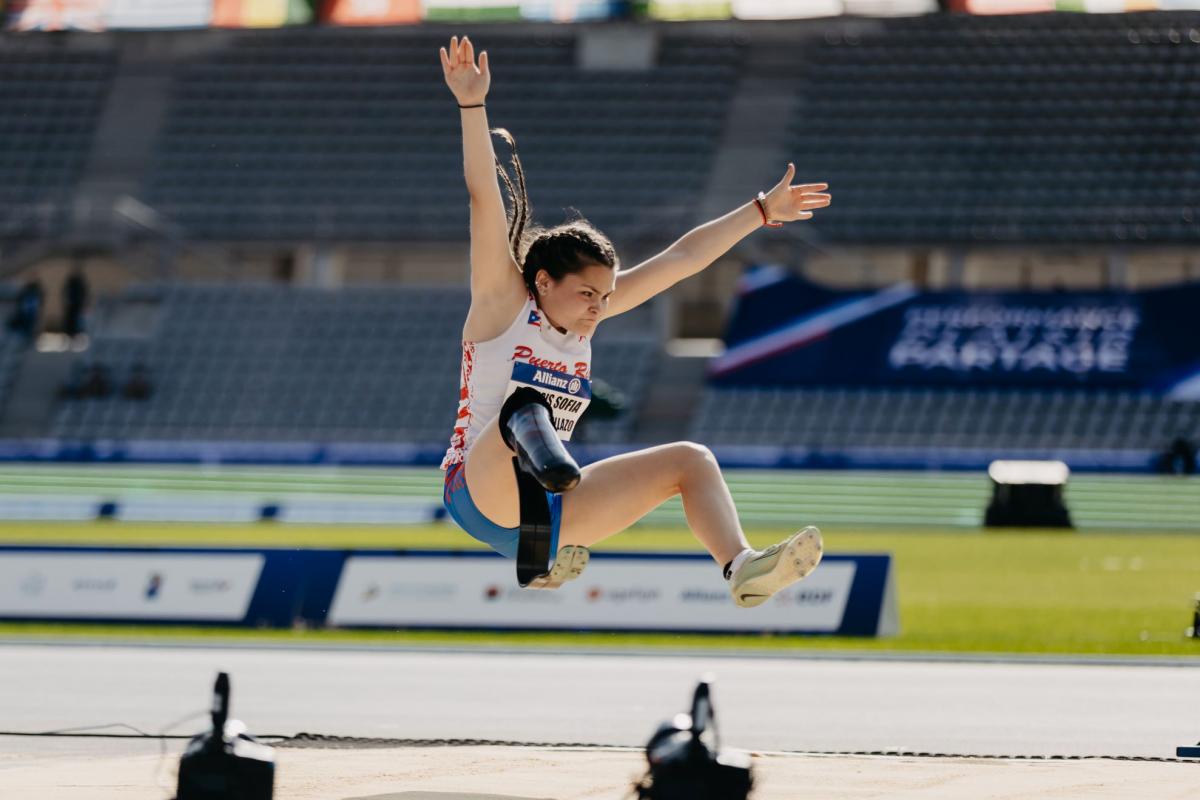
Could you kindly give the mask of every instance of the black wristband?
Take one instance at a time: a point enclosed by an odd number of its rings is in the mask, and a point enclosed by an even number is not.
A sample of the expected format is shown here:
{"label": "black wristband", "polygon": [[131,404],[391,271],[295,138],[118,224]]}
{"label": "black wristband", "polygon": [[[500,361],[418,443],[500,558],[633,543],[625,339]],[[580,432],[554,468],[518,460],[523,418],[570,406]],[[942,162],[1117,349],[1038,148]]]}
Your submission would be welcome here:
{"label": "black wristband", "polygon": [[457,106],[461,109],[481,108],[486,106],[483,102],[478,104],[470,105],[464,105],[460,104]]}

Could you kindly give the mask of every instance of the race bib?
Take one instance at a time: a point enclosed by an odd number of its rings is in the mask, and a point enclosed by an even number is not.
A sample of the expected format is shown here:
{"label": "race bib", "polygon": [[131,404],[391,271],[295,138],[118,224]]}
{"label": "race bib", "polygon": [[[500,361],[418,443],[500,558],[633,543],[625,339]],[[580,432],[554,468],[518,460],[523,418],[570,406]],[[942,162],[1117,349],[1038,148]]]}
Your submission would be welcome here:
{"label": "race bib", "polygon": [[569,441],[578,422],[590,401],[590,381],[584,378],[520,362],[514,362],[513,372],[505,394],[505,399],[521,387],[530,387],[540,391],[548,401],[553,411],[556,430],[561,440]]}

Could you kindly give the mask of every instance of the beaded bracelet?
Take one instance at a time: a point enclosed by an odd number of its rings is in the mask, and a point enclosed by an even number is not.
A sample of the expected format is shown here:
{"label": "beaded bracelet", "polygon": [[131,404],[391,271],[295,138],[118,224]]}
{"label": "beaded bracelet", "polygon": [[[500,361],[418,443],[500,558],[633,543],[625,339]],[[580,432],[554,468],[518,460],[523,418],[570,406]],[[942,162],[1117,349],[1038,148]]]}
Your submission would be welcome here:
{"label": "beaded bracelet", "polygon": [[770,220],[767,214],[766,207],[766,196],[764,192],[760,191],[754,201],[758,208],[762,217],[762,225],[774,228],[782,227],[783,223]]}

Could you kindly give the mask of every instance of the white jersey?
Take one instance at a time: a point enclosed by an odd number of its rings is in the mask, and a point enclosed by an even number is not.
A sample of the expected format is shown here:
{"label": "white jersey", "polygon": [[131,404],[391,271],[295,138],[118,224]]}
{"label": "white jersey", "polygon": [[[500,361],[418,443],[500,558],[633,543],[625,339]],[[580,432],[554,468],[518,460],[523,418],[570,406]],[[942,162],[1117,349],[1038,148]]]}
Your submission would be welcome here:
{"label": "white jersey", "polygon": [[568,332],[562,334],[546,321],[533,296],[529,294],[524,305],[508,328],[496,338],[481,342],[463,340],[458,413],[450,445],[440,466],[444,470],[463,461],[485,425],[498,415],[505,399],[523,385],[540,390],[553,407],[557,431],[561,440],[568,441],[590,399],[591,350],[589,337]]}

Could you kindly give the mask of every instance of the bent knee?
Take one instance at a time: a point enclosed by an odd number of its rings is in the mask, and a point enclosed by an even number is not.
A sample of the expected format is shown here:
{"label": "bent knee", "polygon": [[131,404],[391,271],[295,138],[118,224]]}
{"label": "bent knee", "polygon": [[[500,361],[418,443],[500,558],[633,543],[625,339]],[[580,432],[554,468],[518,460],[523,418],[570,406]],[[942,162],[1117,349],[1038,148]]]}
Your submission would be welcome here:
{"label": "bent knee", "polygon": [[673,463],[677,464],[681,481],[693,474],[715,470],[719,471],[719,466],[713,453],[707,446],[692,442],[677,442],[672,445],[672,451]]}

